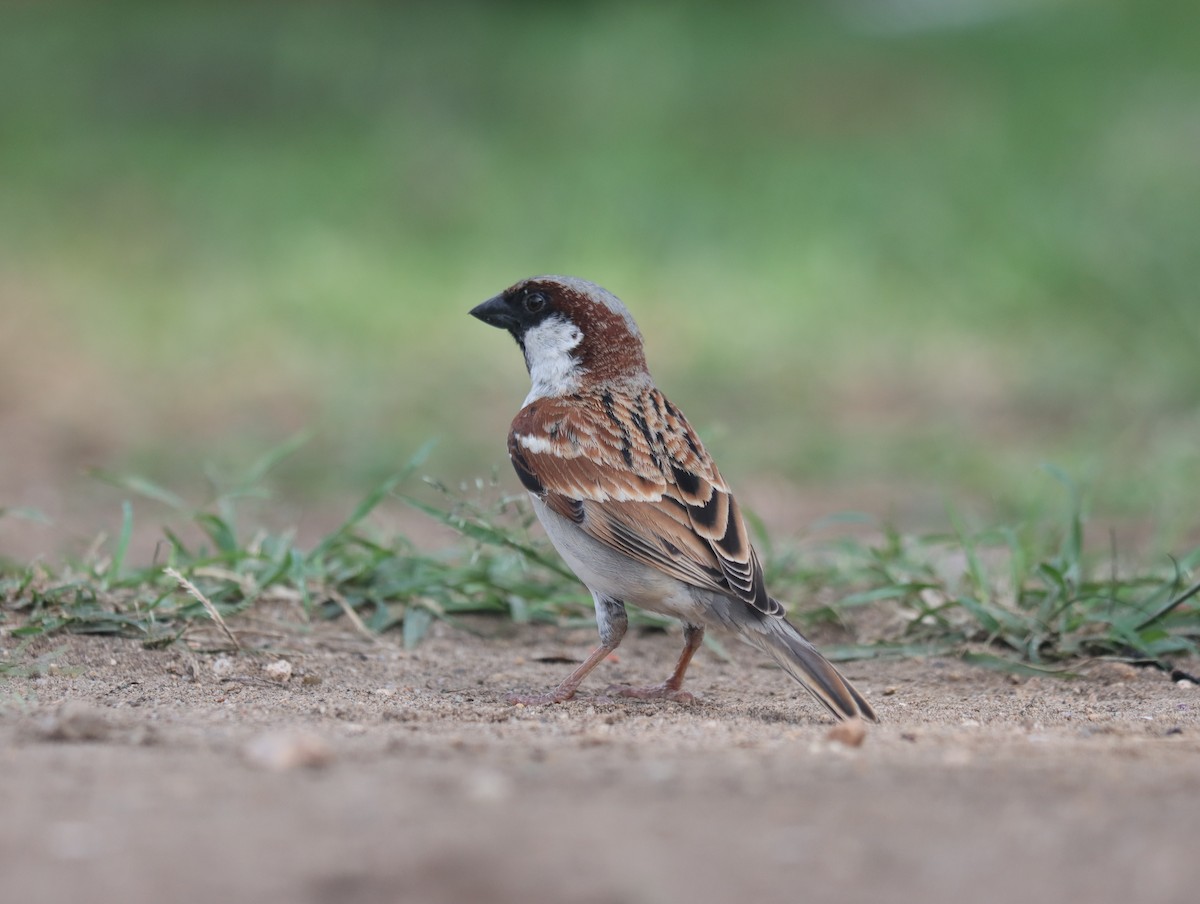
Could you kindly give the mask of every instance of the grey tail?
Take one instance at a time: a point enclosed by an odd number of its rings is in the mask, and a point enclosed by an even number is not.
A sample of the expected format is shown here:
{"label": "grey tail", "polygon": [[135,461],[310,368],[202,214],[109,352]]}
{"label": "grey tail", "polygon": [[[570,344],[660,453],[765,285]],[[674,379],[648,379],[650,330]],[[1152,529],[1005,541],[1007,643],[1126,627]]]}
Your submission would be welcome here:
{"label": "grey tail", "polygon": [[763,631],[745,631],[743,636],[770,656],[838,719],[843,720],[859,717],[872,722],[879,722],[870,704],[853,686],[799,631],[783,618],[767,618],[762,625]]}

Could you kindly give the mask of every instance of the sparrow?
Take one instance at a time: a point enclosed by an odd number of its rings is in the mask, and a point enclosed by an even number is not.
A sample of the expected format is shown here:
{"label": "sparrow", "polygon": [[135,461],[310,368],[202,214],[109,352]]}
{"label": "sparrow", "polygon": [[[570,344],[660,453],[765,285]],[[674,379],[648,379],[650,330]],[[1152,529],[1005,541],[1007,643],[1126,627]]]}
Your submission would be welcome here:
{"label": "sparrow", "polygon": [[680,410],[658,390],[647,366],[641,333],[627,307],[609,291],[576,277],[542,276],[525,279],[469,311],[480,321],[508,331],[522,350],[532,386],[511,426],[507,444],[511,462],[551,543],[593,596],[601,644],[558,686],[546,694],[509,697],[510,702],[535,705],[569,701],[588,674],[618,647],[627,629],[626,603],[681,620],[685,645],[669,679],[654,686],[610,688],[608,692],[634,698],[693,702],[693,695],[683,690],[684,675],[708,628],[729,632],[769,655],[836,718],[878,721],[870,704],[785,617],[783,605],[770,595],[738,504],[701,441]]}

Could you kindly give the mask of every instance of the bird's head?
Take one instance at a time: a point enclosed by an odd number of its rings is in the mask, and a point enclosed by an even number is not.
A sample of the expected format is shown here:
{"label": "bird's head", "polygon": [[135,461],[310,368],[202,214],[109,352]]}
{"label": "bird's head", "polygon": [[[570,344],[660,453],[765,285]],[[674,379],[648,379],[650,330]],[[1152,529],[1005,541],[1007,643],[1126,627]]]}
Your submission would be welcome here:
{"label": "bird's head", "polygon": [[529,398],[565,396],[590,387],[646,382],[650,380],[638,327],[626,307],[619,299],[598,285],[576,278],[557,276],[540,276],[524,280],[470,310],[471,315],[491,325],[508,330],[521,347],[533,385]]}

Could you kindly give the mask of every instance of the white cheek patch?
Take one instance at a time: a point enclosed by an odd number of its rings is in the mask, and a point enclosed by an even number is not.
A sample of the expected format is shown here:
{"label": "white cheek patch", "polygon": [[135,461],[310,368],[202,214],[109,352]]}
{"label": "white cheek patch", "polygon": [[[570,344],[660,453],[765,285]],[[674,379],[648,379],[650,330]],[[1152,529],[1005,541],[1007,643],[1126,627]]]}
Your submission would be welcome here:
{"label": "white cheek patch", "polygon": [[531,391],[525,400],[526,405],[539,398],[565,395],[578,391],[583,370],[578,359],[570,353],[581,343],[582,333],[575,325],[558,316],[552,316],[526,331],[522,339],[526,361],[532,383]]}

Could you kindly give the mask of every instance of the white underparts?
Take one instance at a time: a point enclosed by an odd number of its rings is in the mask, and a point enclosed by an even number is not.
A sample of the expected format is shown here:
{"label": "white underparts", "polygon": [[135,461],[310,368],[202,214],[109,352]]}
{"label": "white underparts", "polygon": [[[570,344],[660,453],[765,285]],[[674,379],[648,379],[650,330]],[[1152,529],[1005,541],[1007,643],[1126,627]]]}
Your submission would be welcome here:
{"label": "white underparts", "polygon": [[522,341],[526,361],[532,384],[530,392],[523,403],[527,405],[538,398],[562,396],[578,391],[584,371],[578,359],[570,353],[579,345],[583,334],[574,324],[559,316],[551,316],[525,332]]}

